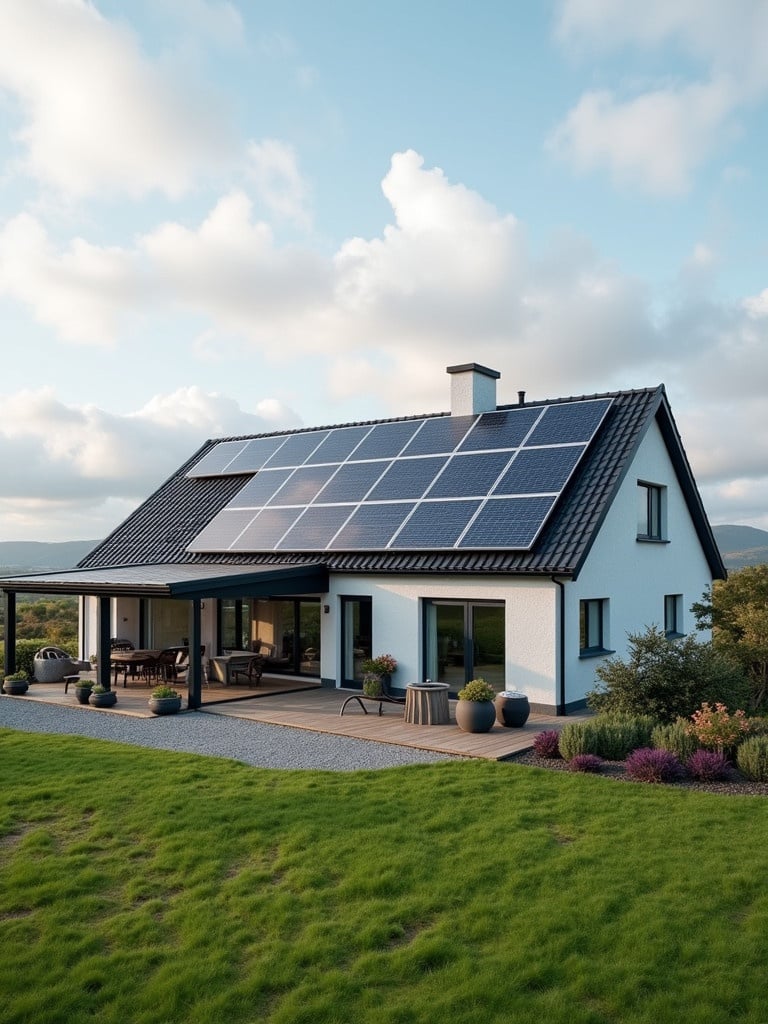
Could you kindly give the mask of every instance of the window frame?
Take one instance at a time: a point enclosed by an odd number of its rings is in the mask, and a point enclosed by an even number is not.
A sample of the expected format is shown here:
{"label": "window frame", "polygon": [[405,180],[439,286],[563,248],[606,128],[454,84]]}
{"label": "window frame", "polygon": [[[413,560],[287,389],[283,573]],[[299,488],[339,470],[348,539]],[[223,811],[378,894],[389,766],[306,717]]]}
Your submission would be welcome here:
{"label": "window frame", "polygon": [[682,615],[683,613],[683,594],[666,594],[664,597],[664,630],[665,636],[669,639],[676,639],[684,636]]}
{"label": "window frame", "polygon": [[644,542],[666,542],[666,486],[642,480],[637,480],[638,498],[637,540]]}
{"label": "window frame", "polygon": [[[613,652],[607,646],[609,623],[608,613],[609,603],[608,598],[590,598],[579,600],[579,658],[599,657]],[[597,631],[597,636],[592,636],[593,630]]]}

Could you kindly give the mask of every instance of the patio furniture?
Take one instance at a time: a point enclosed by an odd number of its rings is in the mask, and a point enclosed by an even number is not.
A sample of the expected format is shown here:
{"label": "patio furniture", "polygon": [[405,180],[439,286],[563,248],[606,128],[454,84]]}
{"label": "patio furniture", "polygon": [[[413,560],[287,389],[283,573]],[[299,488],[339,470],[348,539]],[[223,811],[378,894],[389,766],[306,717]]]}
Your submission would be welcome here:
{"label": "patio furniture", "polygon": [[362,693],[356,693],[346,698],[339,712],[340,716],[343,715],[348,704],[352,701],[357,701],[365,714],[369,714],[364,702],[371,702],[378,703],[378,713],[380,717],[383,712],[383,704],[392,704],[403,706],[406,702],[406,698],[393,695],[386,679],[382,678],[382,684],[381,693],[375,696]]}
{"label": "patio furniture", "polygon": [[257,639],[253,644],[253,653],[261,655],[264,659],[264,667],[265,671],[280,672],[288,671],[291,668],[292,660],[288,655],[277,655],[277,646],[273,643],[264,641]]}
{"label": "patio furniture", "polygon": [[110,638],[110,651],[130,651],[135,649],[135,645],[130,640],[118,638]]}
{"label": "patio furniture", "polygon": [[410,724],[429,725],[436,725],[449,724],[450,720],[448,697],[449,688],[448,684],[427,682],[420,684],[407,684],[406,691],[404,720]]}
{"label": "patio furniture", "polygon": [[75,674],[73,675],[67,675],[63,676],[65,684],[64,690],[65,694],[68,692],[68,688],[70,684],[74,686],[77,685],[80,679],[79,675]]}
{"label": "patio furniture", "polygon": [[246,665],[236,662],[229,665],[229,677],[231,682],[237,683],[239,677],[246,677],[249,687],[253,687],[258,686],[261,681],[264,667],[264,657],[260,655],[256,655],[251,657]]}
{"label": "patio furniture", "polygon": [[152,667],[157,661],[160,651],[154,650],[113,650],[110,655],[111,661],[111,666],[114,670],[114,685],[117,686],[119,674],[123,673],[123,685],[126,689],[129,671],[134,679],[140,674],[149,684],[151,677]]}

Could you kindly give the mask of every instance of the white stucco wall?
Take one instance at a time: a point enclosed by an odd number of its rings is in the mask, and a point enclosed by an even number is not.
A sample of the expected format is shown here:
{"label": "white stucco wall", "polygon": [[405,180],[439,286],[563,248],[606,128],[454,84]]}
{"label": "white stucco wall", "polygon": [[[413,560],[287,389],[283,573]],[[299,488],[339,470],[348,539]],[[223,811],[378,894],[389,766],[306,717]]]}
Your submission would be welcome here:
{"label": "white stucco wall", "polygon": [[[609,628],[605,644],[620,656],[627,654],[627,634],[641,632],[650,625],[664,626],[664,595],[682,594],[683,633],[697,633],[690,607],[711,583],[711,575],[658,426],[654,423],[648,432],[625,478],[584,567],[577,580],[566,585],[566,698],[569,703],[582,699],[595,685],[595,670],[601,659],[579,657],[579,604],[580,600],[608,598],[609,602]],[[638,480],[666,487],[666,543],[637,541]]]}
{"label": "white stucco wall", "polygon": [[555,653],[552,642],[556,624],[556,597],[554,584],[546,580],[527,581],[493,578],[412,576],[366,577],[340,575],[332,577],[328,602],[332,611],[323,617],[321,675],[341,683],[340,633],[342,597],[370,596],[372,600],[373,654],[392,653],[398,660],[399,666],[395,684],[400,687],[421,680],[423,659],[422,602],[427,599],[504,602],[505,612],[506,685],[524,690],[533,702],[551,704],[555,673]]}

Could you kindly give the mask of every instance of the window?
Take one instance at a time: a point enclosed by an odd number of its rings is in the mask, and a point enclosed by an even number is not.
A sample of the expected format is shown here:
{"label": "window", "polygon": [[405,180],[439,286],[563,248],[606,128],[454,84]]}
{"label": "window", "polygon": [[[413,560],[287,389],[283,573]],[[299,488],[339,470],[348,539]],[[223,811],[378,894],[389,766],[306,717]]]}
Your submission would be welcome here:
{"label": "window", "polygon": [[424,678],[448,683],[454,693],[472,679],[480,675],[498,691],[505,687],[505,609],[503,604],[458,601],[452,602],[424,601]]}
{"label": "window", "polygon": [[670,638],[679,637],[683,635],[682,608],[682,595],[666,595],[664,599],[664,628],[666,636]]}
{"label": "window", "polygon": [[372,601],[370,597],[343,597],[341,601],[342,685],[361,687],[363,678],[362,661],[372,658]]}
{"label": "window", "polygon": [[608,603],[607,599],[590,599],[580,601],[580,655],[586,655],[601,654],[606,653],[607,629],[607,611]]}
{"label": "window", "polygon": [[662,540],[664,535],[664,524],[663,520],[664,508],[664,487],[648,483],[638,482],[638,510],[637,537],[641,540]]}

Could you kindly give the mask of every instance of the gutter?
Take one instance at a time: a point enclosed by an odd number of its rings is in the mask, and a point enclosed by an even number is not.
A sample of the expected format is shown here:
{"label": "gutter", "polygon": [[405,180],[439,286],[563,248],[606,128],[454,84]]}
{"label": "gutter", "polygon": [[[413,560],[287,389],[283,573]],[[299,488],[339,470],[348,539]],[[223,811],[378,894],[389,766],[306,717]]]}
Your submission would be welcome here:
{"label": "gutter", "polygon": [[566,712],[565,647],[565,582],[553,575],[550,580],[559,587],[559,621],[558,696],[556,711],[556,716],[566,716]]}

